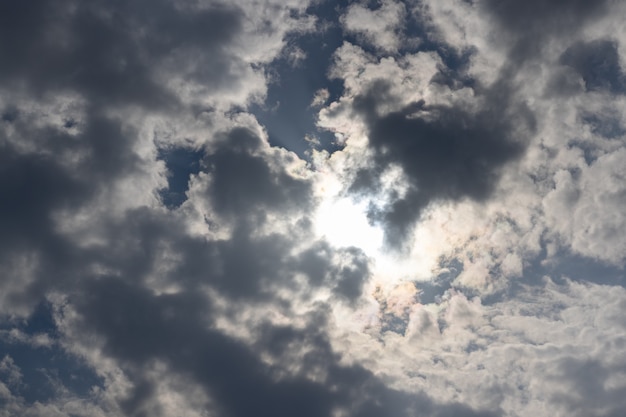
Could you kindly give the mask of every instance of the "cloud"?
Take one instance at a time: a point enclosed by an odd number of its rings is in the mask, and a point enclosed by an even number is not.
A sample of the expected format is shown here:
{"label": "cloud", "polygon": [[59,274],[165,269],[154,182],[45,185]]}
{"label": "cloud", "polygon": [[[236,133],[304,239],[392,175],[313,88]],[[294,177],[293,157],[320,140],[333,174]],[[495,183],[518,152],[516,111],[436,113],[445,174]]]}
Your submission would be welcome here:
{"label": "cloud", "polygon": [[486,12],[495,18],[496,25],[500,31],[509,35],[504,37],[504,42],[508,43],[510,50],[509,58],[514,61],[532,59],[541,54],[542,50],[552,37],[565,37],[574,34],[587,24],[601,17],[608,9],[609,2],[605,1],[589,2],[568,0],[546,3],[539,1],[522,2],[493,0],[479,3]]}
{"label": "cloud", "polygon": [[[620,161],[625,153],[621,150],[601,157],[590,166],[585,168],[581,173],[562,171],[555,175],[555,188],[545,198],[544,205],[547,216],[555,231],[561,231],[560,236],[571,245],[572,250],[586,256],[594,257],[617,264],[624,263],[624,251],[626,243],[616,231],[624,227],[624,218],[618,208],[624,203],[620,183],[625,174]],[[566,209],[572,215],[564,217],[560,214]],[[605,214],[599,217],[596,214],[607,209]]]}
{"label": "cloud", "polygon": [[[423,101],[412,104],[401,110],[383,115],[376,114],[379,101],[394,99],[386,96],[389,89],[383,82],[376,85],[363,96],[356,96],[354,106],[356,111],[362,114],[368,126],[369,145],[374,151],[373,164],[357,173],[357,179],[352,186],[354,190],[378,188],[376,180],[385,167],[394,164],[400,165],[409,182],[409,190],[404,197],[391,202],[390,207],[381,207],[381,213],[372,212],[372,217],[383,222],[387,228],[389,241],[397,244],[403,234],[419,217],[421,210],[435,200],[458,200],[466,197],[482,200],[487,198],[497,182],[497,170],[505,163],[518,157],[523,152],[525,139],[513,135],[511,111],[505,110],[509,103],[490,100],[491,109],[470,113],[460,108],[440,106],[430,106]],[[532,126],[533,121],[531,115],[526,123]],[[523,114],[527,110],[522,108],[516,111]]]}
{"label": "cloud", "polygon": [[[624,388],[615,378],[617,374],[604,371],[613,366],[624,366],[617,348],[612,346],[624,339],[623,324],[618,312],[624,299],[623,289],[568,282],[558,285],[548,279],[540,285],[535,285],[517,293],[515,299],[508,298],[496,303],[483,304],[476,298],[470,298],[459,292],[448,291],[436,306],[413,303],[406,333],[400,334],[389,332],[377,342],[375,337],[368,338],[369,343],[363,343],[358,334],[342,334],[345,339],[335,338],[338,347],[346,350],[354,360],[391,377],[399,378],[397,385],[417,390],[426,389],[433,398],[448,398],[447,387],[466,403],[477,409],[497,410],[498,414],[528,415],[549,410],[556,412],[578,412],[582,415],[620,409],[619,400],[583,404],[584,398],[608,398]],[[582,294],[590,299],[572,302]],[[598,378],[595,384],[585,384],[591,378]],[[596,350],[590,351],[588,346],[607,347]],[[584,391],[592,388],[597,390],[594,394]],[[381,354],[389,351],[390,357]],[[603,300],[599,305],[595,300]]]}
{"label": "cloud", "polygon": [[[116,358],[134,384],[120,401],[123,414],[159,413],[161,401],[156,395],[162,382],[149,376],[160,369],[167,369],[168,378],[187,377],[204,388],[209,399],[203,406],[225,415],[248,415],[259,410],[270,415],[290,415],[304,405],[309,415],[327,415],[334,411],[344,411],[354,415],[370,415],[372,408],[379,411],[394,409],[401,415],[411,415],[417,409],[431,415],[493,415],[474,411],[460,404],[438,405],[424,394],[410,395],[388,388],[374,375],[358,366],[340,365],[324,334],[325,323],[319,314],[309,316],[304,328],[271,324],[261,319],[259,324],[260,338],[250,346],[211,328],[212,308],[203,297],[185,292],[155,296],[144,289],[117,279],[104,278],[86,287],[84,296],[65,307],[64,315],[77,308],[70,316],[78,320],[64,320],[65,330],[77,345],[101,339],[102,355]],[[259,351],[281,359],[275,363],[267,364],[259,360]],[[113,304],[108,301],[114,296],[117,301]]]}
{"label": "cloud", "polygon": [[237,217],[245,217],[246,212],[254,212],[256,208],[278,210],[295,206],[303,207],[311,203],[308,199],[310,194],[309,186],[305,181],[294,178],[286,172],[271,172],[272,167],[260,157],[253,155],[259,149],[262,142],[250,132],[243,130],[236,130],[229,133],[227,137],[222,140],[222,145],[205,160],[210,178],[210,184],[207,191],[209,200],[213,202],[213,206],[218,215],[233,215]]}
{"label": "cloud", "polygon": [[404,25],[405,9],[402,3],[391,1],[384,1],[374,10],[357,3],[351,4],[347,9],[341,20],[346,31],[353,33],[364,38],[368,44],[372,45],[376,48],[388,53],[396,52],[400,47],[402,39],[402,30]]}
{"label": "cloud", "polygon": [[241,14],[237,9],[218,5],[201,10],[183,10],[168,2],[159,2],[151,5],[151,14],[144,13],[141,1],[118,6],[112,14],[105,4],[93,3],[88,5],[68,1],[54,4],[41,0],[29,8],[14,4],[6,5],[3,15],[9,20],[3,26],[3,59],[9,63],[0,76],[15,83],[26,80],[28,87],[37,93],[72,90],[85,94],[93,105],[103,101],[110,103],[139,104],[145,106],[169,105],[174,97],[166,88],[154,67],[166,69],[168,60],[172,55],[188,53],[200,48],[213,59],[202,73],[194,73],[193,66],[187,66],[184,70],[186,76],[217,86],[230,61],[221,50],[221,45],[230,41],[241,25]]}
{"label": "cloud", "polygon": [[606,89],[614,93],[624,93],[624,75],[621,70],[617,48],[617,43],[607,39],[599,39],[587,43],[581,42],[570,46],[563,54],[560,59],[562,63],[571,67],[579,73],[585,84],[585,88],[589,91],[601,89]]}
{"label": "cloud", "polygon": [[[26,6],[12,1],[0,7],[0,137],[0,415],[50,416],[359,416],[390,415],[459,416],[544,415],[617,416],[624,407],[625,280],[624,137],[626,123],[623,61],[624,47],[623,6],[613,1],[497,2],[437,1],[336,4],[295,0],[221,3],[210,1],[52,2],[37,0]],[[312,111],[317,113],[317,130],[309,125]]]}

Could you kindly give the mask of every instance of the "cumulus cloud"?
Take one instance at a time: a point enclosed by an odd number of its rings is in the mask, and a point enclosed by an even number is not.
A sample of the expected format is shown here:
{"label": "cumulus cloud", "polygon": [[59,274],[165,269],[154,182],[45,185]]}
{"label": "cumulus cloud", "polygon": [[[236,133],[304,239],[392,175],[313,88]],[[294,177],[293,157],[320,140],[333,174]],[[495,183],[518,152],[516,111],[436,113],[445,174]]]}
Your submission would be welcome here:
{"label": "cumulus cloud", "polygon": [[383,1],[378,7],[373,10],[364,5],[358,3],[350,4],[342,18],[342,22],[346,30],[364,38],[366,42],[378,49],[390,53],[396,52],[401,45],[405,14],[405,8],[403,3],[392,1]]}
{"label": "cumulus cloud", "polygon": [[[27,5],[10,1],[0,5],[0,290],[0,416],[234,416],[522,416],[545,415],[616,416],[624,409],[624,276],[626,211],[624,56],[623,4],[612,1],[394,1],[343,3],[299,1],[171,1],[91,2],[38,0]],[[284,115],[316,113],[317,133],[278,141],[271,129],[294,121]],[[283,84],[306,96],[287,105],[272,102]],[[270,130],[266,108],[276,105]]]}

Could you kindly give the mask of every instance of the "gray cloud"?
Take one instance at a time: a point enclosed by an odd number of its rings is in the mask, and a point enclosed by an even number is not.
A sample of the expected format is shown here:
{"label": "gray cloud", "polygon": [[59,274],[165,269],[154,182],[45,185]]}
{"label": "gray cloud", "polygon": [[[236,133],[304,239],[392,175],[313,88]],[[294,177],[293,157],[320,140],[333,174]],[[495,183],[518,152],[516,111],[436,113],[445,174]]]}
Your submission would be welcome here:
{"label": "gray cloud", "polygon": [[513,0],[488,0],[477,4],[491,16],[495,18],[502,41],[507,43],[510,48],[509,59],[516,63],[522,60],[538,58],[547,41],[553,37],[566,37],[580,30],[583,26],[600,17],[608,10],[609,2],[604,0],[590,2],[582,0],[560,0],[547,2],[536,0],[522,2]]}
{"label": "gray cloud", "polygon": [[[558,414],[616,416],[623,407],[624,290],[622,286],[624,178],[622,35],[612,18],[618,6],[608,1],[448,2],[429,2],[363,4],[336,8],[297,0],[257,2],[167,1],[37,1],[0,3],[0,314],[0,415],[65,416],[377,416],[381,415],[451,417]],[[274,71],[286,71],[280,60],[289,46],[300,55],[337,59],[326,81],[326,68],[302,66],[284,87],[315,80],[297,91],[267,95],[273,100],[295,94],[308,113],[318,108],[339,142],[305,160],[274,144],[251,110],[262,103]],[[384,227],[388,243],[399,246],[417,235],[411,252],[375,250],[354,238],[355,247],[338,247],[317,226],[320,206],[345,197],[370,202],[369,220]],[[330,225],[341,231],[347,216],[359,215],[357,207],[330,204]],[[275,127],[305,119],[280,120],[299,111],[295,105],[271,119]],[[344,22],[348,31],[315,35],[329,22]],[[312,108],[308,92],[327,92]],[[614,33],[593,25],[603,18]],[[339,35],[366,44],[364,48],[343,41]],[[170,160],[179,149],[192,155]],[[318,39],[325,39],[317,49],[305,50]],[[574,281],[561,276],[576,268]],[[593,258],[613,266],[599,269]],[[425,45],[408,38],[424,35]],[[305,138],[281,138],[285,144]]]}
{"label": "gray cloud", "polygon": [[[171,366],[173,371],[187,374],[204,386],[215,403],[211,405],[222,415],[231,416],[265,415],[270,416],[287,416],[295,413],[312,416],[331,415],[332,410],[343,410],[354,416],[371,416],[389,412],[409,416],[418,413],[431,416],[496,416],[496,413],[478,412],[460,404],[440,405],[422,394],[411,395],[388,388],[372,374],[359,366],[344,367],[336,363],[339,358],[329,346],[323,331],[324,323],[315,321],[303,330],[286,327],[263,327],[263,338],[251,348],[207,327],[206,323],[211,309],[204,300],[190,293],[154,296],[145,289],[114,279],[104,278],[87,285],[84,296],[77,300],[77,307],[82,317],[81,334],[105,337],[105,352],[121,360],[131,375],[136,375],[136,385],[123,404],[124,412],[130,415],[148,415],[144,410],[156,394],[151,383],[142,379],[142,368],[155,359],[162,359]],[[272,377],[272,369],[258,360],[255,352],[268,351],[281,358],[294,343],[303,343],[307,349],[306,355],[297,359],[304,368],[304,374],[280,378]],[[321,367],[326,376],[321,383],[310,380],[305,374],[310,367]],[[290,366],[287,362],[278,366]]]}
{"label": "gray cloud", "polygon": [[219,215],[230,215],[238,217],[246,213],[253,213],[259,209],[288,209],[292,207],[303,208],[310,204],[310,184],[304,181],[297,180],[285,172],[272,173],[270,166],[260,157],[252,154],[261,147],[262,141],[251,132],[244,129],[236,129],[220,140],[222,145],[204,160],[211,178],[207,192]]}
{"label": "gray cloud", "polygon": [[565,65],[572,67],[580,76],[583,80],[587,91],[600,90],[607,90],[613,93],[623,93],[626,86],[626,78],[620,66],[619,59],[619,54],[617,48],[617,43],[608,39],[600,39],[595,41],[585,42],[579,42],[569,47],[560,58],[560,62]]}
{"label": "gray cloud", "polygon": [[[9,142],[5,140],[0,180],[0,189],[5,197],[0,204],[0,219],[4,232],[0,242],[4,264],[11,265],[11,260],[25,256],[31,262],[35,280],[26,280],[16,288],[8,288],[9,295],[15,289],[14,302],[35,303],[47,291],[58,286],[71,286],[78,277],[75,273],[82,268],[81,259],[94,259],[59,232],[55,215],[61,212],[70,211],[87,204],[117,181],[142,171],[141,162],[132,149],[135,139],[123,131],[119,121],[108,118],[100,114],[89,114],[83,122],[85,131],[71,136],[64,127],[52,127],[38,128],[29,125],[33,120],[18,114],[14,121],[5,122],[5,128],[10,129],[25,141],[32,141],[39,147],[36,153],[25,153]],[[68,164],[67,159],[77,159],[76,163]],[[7,276],[18,272],[10,269]]]}
{"label": "gray cloud", "polygon": [[[519,135],[520,130],[514,124],[522,122],[527,129],[533,126],[533,114],[522,105],[513,106],[506,84],[500,84],[487,94],[489,106],[478,111],[451,106],[429,105],[423,101],[414,103],[399,111],[379,115],[376,109],[388,100],[395,100],[389,94],[389,85],[381,80],[362,96],[357,96],[354,101],[354,109],[362,115],[368,128],[370,146],[375,153],[373,165],[361,169],[351,187],[354,192],[366,192],[378,189],[380,175],[390,164],[398,164],[408,178],[410,188],[406,196],[394,200],[389,207],[372,208],[371,219],[382,222],[386,226],[388,242],[394,245],[401,244],[424,208],[431,202],[445,200],[454,201],[469,198],[481,201],[488,198],[498,179],[499,170],[504,164],[517,158],[523,153],[527,138]],[[512,107],[518,115],[516,120]]]}
{"label": "gray cloud", "polygon": [[568,358],[559,361],[558,366],[560,380],[565,382],[569,389],[554,394],[554,401],[563,405],[566,410],[572,415],[579,416],[589,415],[594,416],[617,416],[626,404],[624,397],[625,391],[623,387],[616,387],[610,388],[607,382],[614,373],[624,373],[626,369],[622,363],[617,368],[610,369],[598,361]]}
{"label": "gray cloud", "polygon": [[192,70],[188,60],[178,69],[185,72],[185,76],[201,80],[207,85],[217,86],[227,81],[228,68],[232,59],[223,48],[240,29],[241,13],[235,8],[216,4],[200,10],[177,7],[171,2],[93,2],[87,3],[70,1],[54,2],[39,0],[31,4],[5,3],[0,11],[3,17],[0,33],[0,58],[4,63],[0,75],[4,81],[24,85],[38,95],[52,92],[77,91],[87,96],[91,104],[138,104],[149,107],[168,106],[176,103],[176,98],[164,86],[164,79],[160,79],[155,72],[175,53],[201,53],[195,57],[203,60],[202,72]]}

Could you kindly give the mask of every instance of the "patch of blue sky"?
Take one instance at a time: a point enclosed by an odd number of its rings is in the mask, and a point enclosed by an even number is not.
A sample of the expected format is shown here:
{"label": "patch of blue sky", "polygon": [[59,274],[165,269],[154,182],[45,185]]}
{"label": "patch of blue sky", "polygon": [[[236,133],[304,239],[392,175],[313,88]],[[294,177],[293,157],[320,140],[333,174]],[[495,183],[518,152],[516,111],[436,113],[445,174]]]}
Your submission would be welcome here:
{"label": "patch of blue sky", "polygon": [[[87,398],[94,387],[103,387],[103,380],[88,366],[79,358],[73,356],[57,344],[58,338],[58,329],[54,321],[50,304],[42,301],[26,321],[19,323],[4,322],[1,329],[3,337],[0,337],[0,359],[9,356],[20,370],[22,377],[18,384],[12,383],[7,384],[13,389],[13,395],[22,398],[28,405],[37,402],[45,402],[56,397],[61,386],[79,398]],[[27,337],[46,334],[51,343],[44,345],[36,345],[30,344],[25,340],[21,340],[9,337],[11,330],[16,330]],[[0,374],[0,380],[8,376]]]}

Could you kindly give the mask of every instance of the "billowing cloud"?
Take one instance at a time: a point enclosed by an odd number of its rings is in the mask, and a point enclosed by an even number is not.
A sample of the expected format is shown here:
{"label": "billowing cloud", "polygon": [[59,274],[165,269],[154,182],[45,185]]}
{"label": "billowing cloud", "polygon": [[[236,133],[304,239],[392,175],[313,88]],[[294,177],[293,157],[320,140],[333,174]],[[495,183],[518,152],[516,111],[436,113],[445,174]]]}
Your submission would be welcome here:
{"label": "billowing cloud", "polygon": [[[379,101],[392,100],[384,83],[375,83],[369,92],[355,98],[354,107],[365,119],[370,146],[374,151],[373,163],[359,171],[352,187],[355,191],[380,188],[376,181],[387,166],[398,165],[407,176],[409,188],[404,197],[393,200],[388,207],[374,208],[371,217],[376,221],[380,219],[390,231],[390,241],[395,243],[402,235],[418,218],[423,208],[434,200],[457,200],[467,197],[482,200],[488,198],[498,178],[498,169],[505,163],[518,157],[524,150],[526,137],[515,137],[514,113],[529,113],[525,107],[508,110],[507,98],[502,102],[498,101],[499,97],[488,98],[489,108],[470,112],[458,107],[430,106],[422,100],[397,111],[382,115],[378,114]],[[527,114],[524,127],[516,130],[531,130],[533,122],[532,114]]]}
{"label": "billowing cloud", "polygon": [[383,1],[377,9],[373,10],[359,3],[354,3],[349,6],[342,18],[343,25],[348,32],[354,33],[358,36],[362,37],[367,43],[384,52],[396,52],[400,46],[405,22],[405,8],[403,3],[391,1]]}
{"label": "billowing cloud", "polygon": [[625,145],[624,5],[615,1],[382,1],[378,2],[234,1],[37,2],[0,4],[0,297],[0,416],[375,416],[618,416],[624,408],[625,280],[626,242]]}

